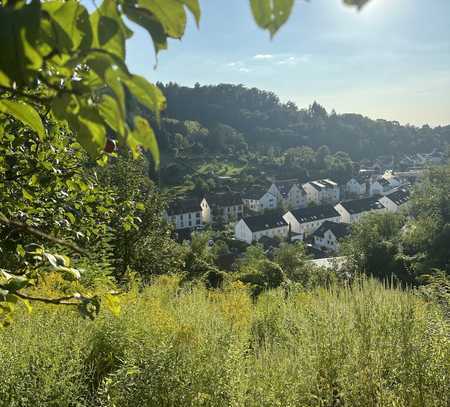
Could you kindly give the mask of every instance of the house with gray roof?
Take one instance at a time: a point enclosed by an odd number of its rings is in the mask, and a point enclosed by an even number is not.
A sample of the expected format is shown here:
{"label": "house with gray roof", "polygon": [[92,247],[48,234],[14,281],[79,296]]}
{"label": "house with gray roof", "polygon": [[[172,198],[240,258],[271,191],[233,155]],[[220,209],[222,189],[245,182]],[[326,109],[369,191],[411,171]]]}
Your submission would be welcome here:
{"label": "house with gray roof", "polygon": [[278,212],[276,213],[270,213],[254,216],[241,218],[235,225],[235,238],[250,244],[255,241],[259,240],[263,237],[275,238],[276,237],[283,239],[287,238],[289,233],[289,225],[283,218],[282,214]]}
{"label": "house with gray roof", "polygon": [[303,239],[307,236],[311,234],[317,229],[326,221],[341,222],[340,215],[332,205],[322,205],[320,206],[315,206],[288,211],[283,217],[285,221],[289,224],[292,232],[301,235]]}
{"label": "house with gray roof", "polygon": [[313,234],[314,241],[314,245],[318,248],[324,250],[334,252],[338,252],[339,248],[339,242],[343,239],[350,234],[351,229],[349,224],[343,223],[339,223],[331,221],[325,221]]}
{"label": "house with gray roof", "polygon": [[342,202],[341,202],[334,207],[336,211],[340,214],[342,222],[351,224],[360,220],[362,216],[370,212],[386,212],[387,208],[380,202],[381,195],[377,195],[377,196]]}
{"label": "house with gray roof", "polygon": [[380,202],[386,207],[388,211],[392,212],[396,212],[403,208],[407,207],[410,197],[410,191],[405,188],[400,188],[380,198]]}

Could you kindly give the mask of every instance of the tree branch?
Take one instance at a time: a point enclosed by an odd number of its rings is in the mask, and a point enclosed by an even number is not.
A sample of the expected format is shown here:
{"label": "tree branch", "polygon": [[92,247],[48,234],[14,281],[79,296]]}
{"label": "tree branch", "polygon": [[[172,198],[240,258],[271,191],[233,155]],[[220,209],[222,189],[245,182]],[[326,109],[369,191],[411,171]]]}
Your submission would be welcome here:
{"label": "tree branch", "polygon": [[76,298],[72,296],[54,298],[36,297],[27,295],[16,291],[16,292],[11,293],[18,297],[25,300],[41,302],[48,304],[61,305],[78,306],[80,302],[74,302],[69,300],[76,300]]}
{"label": "tree branch", "polygon": [[0,213],[0,223],[8,226],[12,226],[17,228],[22,231],[44,239],[63,246],[69,248],[75,252],[82,254],[87,254],[87,252],[74,243],[66,240],[60,239],[54,236],[47,234],[24,223],[18,221],[12,220],[7,219],[4,215]]}

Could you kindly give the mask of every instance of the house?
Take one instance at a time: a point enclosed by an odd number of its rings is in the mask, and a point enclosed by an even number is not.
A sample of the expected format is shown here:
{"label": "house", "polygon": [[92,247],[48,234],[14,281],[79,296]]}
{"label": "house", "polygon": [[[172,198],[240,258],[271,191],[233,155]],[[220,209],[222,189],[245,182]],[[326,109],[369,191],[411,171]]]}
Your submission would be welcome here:
{"label": "house", "polygon": [[390,183],[391,189],[400,187],[402,184],[401,180],[395,176],[393,175],[392,171],[386,171],[383,177],[385,179]]}
{"label": "house", "polygon": [[382,177],[378,179],[378,183],[382,186],[382,193],[380,194],[384,195],[392,191],[393,187],[390,181],[383,177]]}
{"label": "house", "polygon": [[299,185],[298,181],[294,179],[295,180],[274,181],[270,187],[268,192],[277,197],[279,207],[282,202],[286,207],[293,208],[299,208],[307,206],[307,196],[306,192],[301,185]]}
{"label": "house", "polygon": [[404,188],[400,188],[395,191],[388,194],[380,198],[380,202],[386,207],[388,211],[393,212],[397,212],[402,208],[406,207],[410,197],[410,192]]}
{"label": "house", "polygon": [[289,231],[289,226],[280,213],[269,213],[265,214],[242,218],[235,224],[235,235],[236,239],[246,242],[249,244],[260,239],[265,236],[271,238],[276,237],[283,238],[287,238]]}
{"label": "house", "polygon": [[370,178],[367,183],[367,191],[369,196],[371,197],[379,195],[382,195],[384,191],[384,186],[380,180],[379,178]]}
{"label": "house", "polygon": [[302,235],[303,238],[311,234],[323,224],[326,221],[340,222],[340,214],[334,209],[332,205],[323,205],[321,206],[316,206],[288,211],[283,217],[290,226],[291,232]]}
{"label": "house", "polygon": [[341,216],[341,221],[344,223],[353,223],[359,221],[361,217],[367,213],[372,212],[383,212],[387,211],[386,207],[379,201],[380,195],[372,197],[338,203],[334,208]]}
{"label": "house", "polygon": [[267,209],[275,209],[278,205],[278,201],[276,196],[269,192],[265,190],[257,188],[253,188],[242,193],[242,199],[245,207],[255,212],[259,212],[263,211]]}
{"label": "house", "polygon": [[324,179],[320,180],[311,181],[303,185],[304,190],[306,191],[308,203],[314,203],[319,205],[323,203],[335,203],[339,201],[340,197],[340,192],[339,187],[337,183],[329,179]]}
{"label": "house", "polygon": [[[180,199],[170,203],[164,214],[164,216],[169,223],[173,224],[176,230],[187,229],[192,229],[203,226],[206,219],[203,218],[203,209],[198,199]],[[205,213],[207,212],[207,208],[205,206]]]}
{"label": "house", "polygon": [[[243,208],[244,204],[240,194],[232,192],[219,193],[206,195],[201,204],[204,215],[205,223],[227,223],[239,220],[243,215]],[[209,212],[205,211],[204,207],[209,207]]]}
{"label": "house", "polygon": [[314,245],[318,248],[333,252],[339,252],[339,241],[345,237],[350,234],[350,225],[345,223],[340,223],[329,221],[325,221],[313,234],[314,241]]}
{"label": "house", "polygon": [[343,184],[343,191],[346,196],[351,197],[361,197],[367,193],[367,184],[365,179],[361,176],[354,176],[356,177],[352,177]]}

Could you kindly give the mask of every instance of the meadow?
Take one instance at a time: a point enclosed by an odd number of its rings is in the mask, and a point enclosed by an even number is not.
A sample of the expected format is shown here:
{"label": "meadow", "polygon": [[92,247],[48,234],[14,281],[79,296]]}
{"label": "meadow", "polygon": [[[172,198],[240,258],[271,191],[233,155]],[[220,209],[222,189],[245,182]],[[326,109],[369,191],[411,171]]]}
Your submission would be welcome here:
{"label": "meadow", "polygon": [[436,306],[421,299],[413,292],[388,288],[373,280],[366,280],[349,287],[320,288],[308,291],[285,287],[263,293],[254,302],[241,282],[233,283],[220,290],[208,290],[199,285],[180,287],[179,278],[164,276],[142,290],[134,289],[121,296],[122,310],[118,317],[105,310],[93,321],[83,319],[71,307],[35,305],[32,314],[18,312],[12,325],[0,331],[0,406],[291,406],[448,406],[450,402],[450,326]]}

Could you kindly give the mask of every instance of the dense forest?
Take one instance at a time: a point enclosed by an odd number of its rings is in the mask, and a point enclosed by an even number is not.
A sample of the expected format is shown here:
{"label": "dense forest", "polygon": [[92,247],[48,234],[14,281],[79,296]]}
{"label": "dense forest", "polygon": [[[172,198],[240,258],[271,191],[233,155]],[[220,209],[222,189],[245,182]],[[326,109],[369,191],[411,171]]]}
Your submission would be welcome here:
{"label": "dense forest", "polygon": [[[333,111],[328,113],[320,104],[315,102],[306,109],[300,109],[293,102],[282,103],[274,93],[240,85],[223,84],[215,86],[202,86],[198,83],[192,88],[171,84],[158,84],[169,104],[164,116],[177,121],[196,121],[202,126],[190,136],[192,141],[197,142],[210,151],[221,151],[232,148],[239,151],[246,144],[253,150],[277,149],[281,151],[296,147],[307,146],[316,150],[322,146],[327,146],[332,153],[343,151],[349,154],[353,160],[372,159],[385,155],[399,156],[410,153],[423,152],[430,152],[434,149],[444,149],[450,142],[450,126],[432,128],[426,125],[420,128],[409,125],[400,125],[397,121],[375,120],[356,114],[337,114]],[[170,138],[171,130],[176,123],[171,119],[168,123],[169,134],[160,132],[160,141],[162,148],[173,146],[176,141]]]}
{"label": "dense forest", "polygon": [[152,178],[159,179],[161,187],[171,187],[171,193],[201,195],[224,187],[238,191],[263,185],[273,178],[284,179],[295,178],[303,182],[313,179],[329,177],[337,181],[344,181],[364,166],[372,164],[378,159],[387,160],[394,167],[400,168],[402,158],[411,154],[436,152],[447,154],[450,143],[450,126],[432,128],[428,126],[418,127],[408,125],[404,126],[395,121],[375,120],[356,114],[343,114],[329,113],[315,101],[308,109],[300,109],[292,102],[282,103],[274,93],[238,85],[196,86],[192,88],[180,86],[174,83],[164,84],[159,85],[169,104],[159,123],[152,119],[152,114],[142,108],[142,114],[153,122],[163,158],[159,174],[153,173]]}

